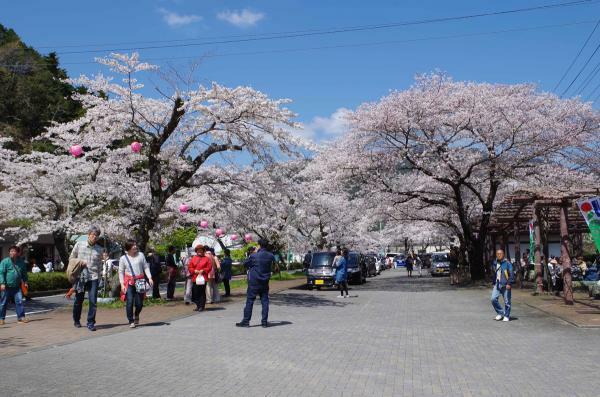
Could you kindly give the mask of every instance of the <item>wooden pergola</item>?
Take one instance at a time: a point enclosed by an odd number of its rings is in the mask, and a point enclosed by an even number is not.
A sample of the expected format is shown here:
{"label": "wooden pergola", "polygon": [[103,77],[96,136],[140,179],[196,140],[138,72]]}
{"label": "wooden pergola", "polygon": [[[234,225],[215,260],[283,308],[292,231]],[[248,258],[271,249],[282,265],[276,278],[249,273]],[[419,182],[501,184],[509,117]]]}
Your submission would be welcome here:
{"label": "wooden pergola", "polygon": [[512,235],[515,242],[515,259],[519,261],[521,257],[520,246],[520,235],[529,233],[529,223],[533,222],[534,238],[534,263],[536,276],[535,291],[539,294],[543,289],[542,264],[541,260],[543,251],[548,260],[548,242],[543,240],[542,235],[556,234],[560,236],[561,255],[560,260],[563,271],[563,291],[565,304],[573,305],[573,298],[571,268],[571,246],[575,252],[581,252],[583,244],[582,235],[589,232],[587,225],[577,206],[576,201],[587,196],[600,194],[599,190],[588,190],[571,193],[535,193],[523,191],[517,192],[505,198],[496,208],[492,216],[489,231],[489,243],[495,247],[498,243],[507,253],[508,236]]}

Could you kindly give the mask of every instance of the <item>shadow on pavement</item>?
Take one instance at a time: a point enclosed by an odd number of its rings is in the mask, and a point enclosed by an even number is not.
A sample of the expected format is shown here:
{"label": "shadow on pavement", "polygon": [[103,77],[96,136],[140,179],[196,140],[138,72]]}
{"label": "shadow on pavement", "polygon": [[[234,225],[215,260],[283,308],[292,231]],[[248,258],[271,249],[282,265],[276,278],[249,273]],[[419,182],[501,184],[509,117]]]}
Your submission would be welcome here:
{"label": "shadow on pavement", "polygon": [[140,324],[140,327],[154,327],[167,325],[171,325],[171,323],[170,322],[158,321],[157,322],[145,323]]}
{"label": "shadow on pavement", "polygon": [[[268,328],[273,328],[273,327],[289,325],[293,324],[292,322],[288,321],[269,321],[268,326]],[[254,325],[252,325],[248,328],[251,328],[262,327],[262,325],[258,324]]]}
{"label": "shadow on pavement", "polygon": [[127,325],[126,323],[120,323],[118,324],[102,324],[96,325],[96,328],[99,330],[106,329],[110,329]]}
{"label": "shadow on pavement", "polygon": [[391,291],[414,292],[449,291],[457,289],[450,285],[448,277],[432,277],[428,274],[419,277],[417,276],[409,277],[405,274],[400,273],[382,277],[369,278],[367,283],[361,286],[355,286],[356,291]]}
{"label": "shadow on pavement", "polygon": [[[270,303],[274,305],[281,306],[313,307],[342,307],[348,304],[341,301],[335,301],[311,294],[305,293],[292,293],[290,294],[277,294],[270,297]],[[334,298],[333,294],[330,298]]]}

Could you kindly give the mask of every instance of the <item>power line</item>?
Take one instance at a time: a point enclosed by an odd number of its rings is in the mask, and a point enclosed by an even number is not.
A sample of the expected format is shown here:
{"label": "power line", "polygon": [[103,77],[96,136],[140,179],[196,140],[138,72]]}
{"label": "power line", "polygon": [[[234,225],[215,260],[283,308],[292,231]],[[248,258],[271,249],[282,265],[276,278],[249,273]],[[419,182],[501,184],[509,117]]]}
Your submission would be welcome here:
{"label": "power line", "polygon": [[472,19],[486,17],[536,11],[573,6],[593,4],[598,2],[598,0],[579,0],[570,2],[556,3],[531,7],[466,15],[459,16],[435,18],[386,24],[352,26],[311,31],[282,32],[269,34],[265,37],[249,37],[191,43],[156,45],[133,47],[127,47],[104,49],[90,49],[60,52],[62,55],[71,54],[93,53],[102,52],[117,52],[169,48],[178,48],[185,47],[236,43],[305,37],[311,36],[330,35],[342,33],[385,29],[398,27],[436,23]]}
{"label": "power line", "polygon": [[588,36],[583,45],[561,78],[554,88],[553,91],[555,92],[568,74],[587,45],[593,35],[600,24],[600,18]]}
{"label": "power line", "polygon": [[[451,39],[476,37],[518,32],[539,30],[573,26],[584,24],[590,24],[595,22],[595,19],[590,21],[579,21],[561,24],[547,25],[482,32],[440,36],[434,36],[417,38],[400,40],[392,40],[375,42],[353,43],[336,45],[279,49],[269,50],[208,54],[202,56],[206,58],[213,58],[233,56],[262,55],[266,54],[283,53],[344,48],[363,47],[376,46],[390,44],[397,44],[426,41],[444,40]],[[171,57],[145,58],[144,61],[156,61],[182,59],[191,59],[198,58],[198,56],[186,56],[184,57]],[[80,62],[66,62],[60,64],[62,65],[71,65],[94,64],[97,62],[91,61],[84,61]],[[15,67],[24,65],[18,65],[0,64],[3,67]]]}
{"label": "power line", "polygon": [[565,95],[566,93],[572,86],[582,73],[585,69],[598,50],[600,49],[600,42],[598,45],[580,70],[575,77],[571,82],[567,88],[562,92],[561,97]]}
{"label": "power line", "polygon": [[590,72],[580,85],[578,89],[574,92],[581,95],[596,76],[600,70],[600,60],[596,65]]}

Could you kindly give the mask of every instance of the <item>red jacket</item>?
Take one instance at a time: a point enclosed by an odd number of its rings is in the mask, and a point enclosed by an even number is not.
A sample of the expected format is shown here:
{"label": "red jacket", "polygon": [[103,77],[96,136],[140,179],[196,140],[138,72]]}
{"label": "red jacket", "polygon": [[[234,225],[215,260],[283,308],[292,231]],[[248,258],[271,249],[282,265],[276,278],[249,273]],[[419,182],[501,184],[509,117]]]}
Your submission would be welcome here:
{"label": "red jacket", "polygon": [[189,260],[188,268],[190,273],[192,277],[192,281],[195,283],[197,275],[199,275],[195,273],[196,270],[200,271],[202,270],[204,271],[203,275],[206,280],[208,280],[208,275],[212,269],[212,263],[211,259],[205,256],[200,256],[196,255]]}

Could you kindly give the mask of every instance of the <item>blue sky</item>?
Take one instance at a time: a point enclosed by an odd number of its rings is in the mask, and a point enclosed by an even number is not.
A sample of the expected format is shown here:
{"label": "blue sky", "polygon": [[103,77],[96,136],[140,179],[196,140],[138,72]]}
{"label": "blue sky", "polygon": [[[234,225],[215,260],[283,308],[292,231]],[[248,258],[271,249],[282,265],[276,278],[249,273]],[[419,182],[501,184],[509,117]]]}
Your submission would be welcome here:
{"label": "blue sky", "polygon": [[[164,64],[166,58],[174,65],[184,65],[191,60],[213,55],[203,60],[199,73],[202,82],[216,81],[228,85],[250,85],[274,97],[292,98],[293,102],[290,106],[317,139],[328,138],[339,131],[339,109],[354,108],[364,101],[376,100],[391,90],[410,87],[415,74],[442,69],[455,79],[506,83],[535,82],[544,90],[552,90],[600,17],[600,1],[585,5],[465,20],[326,35],[261,41],[140,50],[142,58],[156,59],[153,63]],[[214,37],[255,35],[268,33],[402,22],[482,13],[564,2],[569,0],[503,1],[484,1],[466,0],[444,1],[284,0],[231,1],[223,0],[165,0],[88,2],[67,0],[49,1],[40,0],[17,2],[3,0],[0,23],[12,28],[29,44],[44,52],[57,51],[64,66],[72,75],[97,73],[102,68],[89,62],[104,53],[67,54],[71,51],[185,43],[192,41],[161,43],[156,41],[182,40],[215,41]],[[566,81],[570,81],[600,40],[600,27]],[[600,53],[589,63],[588,72],[600,61]],[[598,74],[587,89],[592,90],[600,81]],[[532,29],[492,34],[496,31]],[[456,35],[464,37],[439,39]],[[438,39],[409,41],[434,37]],[[318,50],[309,48],[337,47]]]}

